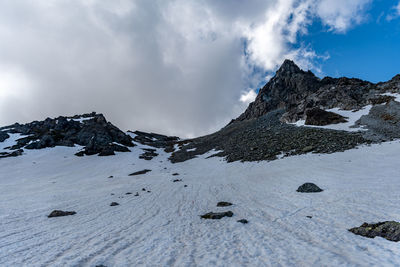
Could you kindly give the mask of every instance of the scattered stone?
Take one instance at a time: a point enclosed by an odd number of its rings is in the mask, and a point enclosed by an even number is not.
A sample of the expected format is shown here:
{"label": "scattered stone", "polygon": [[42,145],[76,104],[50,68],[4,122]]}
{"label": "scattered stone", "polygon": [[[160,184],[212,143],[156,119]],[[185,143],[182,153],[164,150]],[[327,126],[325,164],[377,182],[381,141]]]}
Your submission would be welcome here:
{"label": "scattered stone", "polygon": [[187,185],[184,185],[184,187],[187,187]]}
{"label": "scattered stone", "polygon": [[297,189],[297,192],[306,193],[311,193],[322,192],[323,190],[313,183],[306,183],[302,185]]}
{"label": "scattered stone", "polygon": [[133,176],[138,175],[147,174],[145,173],[152,171],[148,169],[144,169],[144,170],[139,171],[129,174],[129,176]]}
{"label": "scattered stone", "polygon": [[111,193],[111,195],[116,195],[113,193]]}
{"label": "scattered stone", "polygon": [[173,182],[182,182],[182,179],[174,179]]}
{"label": "scattered stone", "polygon": [[142,191],[146,191],[146,189],[144,188],[142,188]]}
{"label": "scattered stone", "polygon": [[137,191],[136,194],[133,196],[139,196],[139,193]]}
{"label": "scattered stone", "polygon": [[360,227],[357,227],[347,230],[357,235],[359,235],[370,238],[374,238],[377,236],[382,237],[390,241],[392,241],[396,242],[400,241],[400,223],[395,221],[384,221],[386,222],[381,222],[374,224],[363,223]]}
{"label": "scattered stone", "polygon": [[110,175],[112,176],[107,177],[110,178],[114,178],[114,176]]}
{"label": "scattered stone", "polygon": [[311,125],[322,126],[347,122],[346,118],[340,115],[333,112],[329,112],[316,107],[317,108],[313,108],[306,111],[306,118],[305,125]]}
{"label": "scattered stone", "polygon": [[178,176],[180,174],[178,173],[173,173],[172,175],[174,176]]}
{"label": "scattered stone", "polygon": [[228,202],[221,201],[223,202],[218,202],[217,205],[217,207],[225,207],[233,205],[232,203]]}
{"label": "scattered stone", "polygon": [[151,193],[150,189],[149,191],[148,189],[147,193]]}
{"label": "scattered stone", "polygon": [[233,216],[233,212],[231,211],[227,211],[225,212],[210,212],[200,216],[201,218],[206,219],[220,219],[224,217],[231,217]]}
{"label": "scattered stone", "polygon": [[119,205],[119,203],[115,202],[113,202],[109,205],[111,206],[115,206]]}
{"label": "scattered stone", "polygon": [[126,195],[128,195],[133,194],[131,192],[127,192]]}
{"label": "scattered stone", "polygon": [[310,219],[313,217],[311,216],[305,216]]}
{"label": "scattered stone", "polygon": [[307,152],[311,152],[314,148],[313,146],[306,146],[308,147],[304,147],[302,150],[302,152],[307,153]]}
{"label": "scattered stone", "polygon": [[241,220],[236,221],[239,222],[243,224],[247,224],[248,222],[249,221],[245,219],[241,219]]}
{"label": "scattered stone", "polygon": [[55,217],[67,216],[76,214],[76,212],[74,211],[65,211],[59,210],[55,210],[51,212],[48,216],[48,218]]}

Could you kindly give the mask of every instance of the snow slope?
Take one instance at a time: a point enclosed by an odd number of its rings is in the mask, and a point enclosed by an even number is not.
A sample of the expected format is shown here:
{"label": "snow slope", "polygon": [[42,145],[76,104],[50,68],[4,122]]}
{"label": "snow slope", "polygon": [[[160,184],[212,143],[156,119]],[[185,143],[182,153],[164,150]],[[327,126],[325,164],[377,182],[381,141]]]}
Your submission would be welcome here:
{"label": "snow slope", "polygon": [[[220,158],[205,159],[207,155],[178,164],[168,162],[166,153],[158,149],[159,156],[150,161],[138,159],[142,146],[135,147],[131,153],[122,153],[109,157],[88,156],[84,157],[72,156],[79,148],[60,147],[31,151],[20,157],[0,159],[0,266],[135,266],[368,266],[395,266],[400,264],[400,244],[380,238],[370,239],[354,235],[346,230],[364,223],[391,220],[400,221],[400,163],[400,143],[396,141],[328,155],[310,154],[285,158],[270,162],[226,163]],[[218,220],[203,220],[198,216],[208,211],[232,210],[235,216]],[[326,191],[315,194],[296,193],[296,188],[305,182],[314,182]],[[55,218],[46,218],[53,209],[75,210],[77,215]],[[228,201],[234,203],[232,207],[216,208],[217,201]],[[153,171],[139,176],[128,176],[128,174],[146,168]],[[248,225],[235,222],[243,218],[249,220]],[[112,201],[118,202],[120,206],[110,207]],[[182,182],[171,182],[178,177]],[[172,176],[177,171],[181,176]],[[152,192],[143,192],[142,187]]]}

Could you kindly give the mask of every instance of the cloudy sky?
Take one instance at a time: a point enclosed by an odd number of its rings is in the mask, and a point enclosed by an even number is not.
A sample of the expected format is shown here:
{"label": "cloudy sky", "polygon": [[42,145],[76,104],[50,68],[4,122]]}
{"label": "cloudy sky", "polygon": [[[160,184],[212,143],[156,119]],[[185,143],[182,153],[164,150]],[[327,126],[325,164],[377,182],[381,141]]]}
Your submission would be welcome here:
{"label": "cloudy sky", "polygon": [[270,78],[285,58],[294,59],[303,69],[310,69],[320,76],[352,76],[374,81],[386,80],[400,72],[400,2],[382,0],[145,0],[0,0],[0,125],[36,120],[63,115],[71,115],[94,111],[104,113],[109,120],[122,129],[138,129],[186,137],[206,134],[218,129],[240,114],[255,96],[257,89]]}

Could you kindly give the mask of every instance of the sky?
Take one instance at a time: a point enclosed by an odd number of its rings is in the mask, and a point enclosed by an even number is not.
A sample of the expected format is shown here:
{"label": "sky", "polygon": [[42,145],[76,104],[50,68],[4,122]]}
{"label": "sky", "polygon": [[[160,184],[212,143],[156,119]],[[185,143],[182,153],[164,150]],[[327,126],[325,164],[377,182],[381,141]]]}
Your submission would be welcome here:
{"label": "sky", "polygon": [[303,69],[313,71],[317,76],[356,77],[374,82],[389,80],[400,71],[400,4],[398,0],[206,0],[0,0],[0,125],[26,122],[64,115],[72,115],[95,111],[104,114],[109,121],[124,130],[142,130],[183,137],[199,136],[218,130],[240,114],[255,97],[258,90],[268,81],[286,58],[292,59]]}

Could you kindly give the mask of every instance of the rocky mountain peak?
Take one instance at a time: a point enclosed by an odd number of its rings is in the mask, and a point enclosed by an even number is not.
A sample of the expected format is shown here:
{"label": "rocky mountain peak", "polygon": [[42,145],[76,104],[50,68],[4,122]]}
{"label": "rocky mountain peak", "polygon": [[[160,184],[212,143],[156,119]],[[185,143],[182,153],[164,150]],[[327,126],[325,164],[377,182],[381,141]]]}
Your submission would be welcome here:
{"label": "rocky mountain peak", "polygon": [[301,73],[302,71],[292,60],[286,59],[276,73],[276,76],[286,75],[290,74],[289,75],[297,73]]}
{"label": "rocky mountain peak", "polygon": [[345,77],[337,78],[326,77],[321,80],[310,71],[301,70],[292,60],[285,60],[274,76],[259,92],[254,102],[250,104],[243,114],[232,122],[259,118],[274,110],[283,110],[284,112],[281,118],[282,122],[294,122],[300,119],[306,119],[307,110],[315,108],[325,109],[338,108],[348,110],[355,110],[367,105],[388,100],[387,96],[384,100],[380,94],[384,92],[397,91],[400,86],[399,79],[400,75],[395,76],[391,81],[375,84],[358,79]]}

